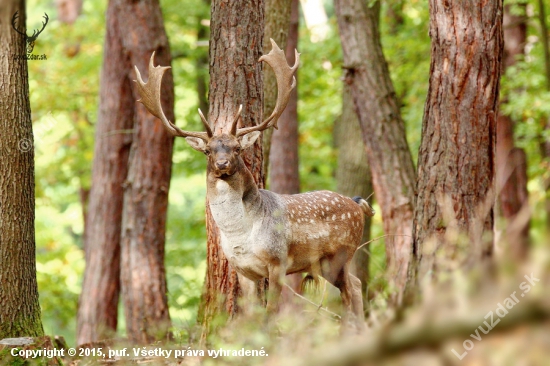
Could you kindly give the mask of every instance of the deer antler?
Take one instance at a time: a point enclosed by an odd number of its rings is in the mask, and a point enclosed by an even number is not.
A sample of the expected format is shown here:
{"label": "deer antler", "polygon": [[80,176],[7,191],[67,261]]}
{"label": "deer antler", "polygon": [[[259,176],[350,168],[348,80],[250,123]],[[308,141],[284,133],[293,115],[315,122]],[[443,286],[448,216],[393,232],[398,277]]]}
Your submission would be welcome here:
{"label": "deer antler", "polygon": [[30,42],[35,41],[38,36],[45,28],[49,20],[49,18],[47,14],[45,13],[46,14],[42,17],[45,19],[45,22],[42,22],[43,26],[41,30],[40,31],[36,30],[33,31],[33,35],[29,37],[28,37]]}
{"label": "deer antler", "polygon": [[15,31],[20,34],[26,36],[24,37],[28,38],[27,34],[19,31],[16,26],[15,23],[18,18],[18,11],[16,11],[12,18],[12,26]]}
{"label": "deer antler", "polygon": [[182,130],[167,119],[162,109],[160,98],[160,92],[162,79],[164,72],[171,67],[154,66],[154,57],[155,53],[154,51],[150,58],[149,69],[149,78],[147,83],[143,82],[137,66],[135,66],[136,75],[138,80],[133,80],[137,83],[138,93],[142,99],[137,100],[140,102],[146,107],[149,112],[161,120],[166,129],[174,136],[187,137],[197,137],[207,141],[213,134],[205,118],[201,112],[201,119],[207,132],[198,132]]}
{"label": "deer antler", "polygon": [[238,115],[234,122],[231,130],[236,132],[237,137],[253,131],[262,131],[272,126],[277,128],[278,119],[286,107],[288,103],[292,89],[296,86],[296,80],[294,75],[299,65],[299,58],[300,54],[295,50],[295,62],[294,66],[290,67],[287,62],[283,51],[278,46],[273,39],[270,39],[272,44],[272,50],[266,55],[260,56],[259,62],[264,61],[269,64],[275,73],[277,82],[278,93],[276,105],[271,115],[260,124],[256,126],[238,129],[236,130]]}

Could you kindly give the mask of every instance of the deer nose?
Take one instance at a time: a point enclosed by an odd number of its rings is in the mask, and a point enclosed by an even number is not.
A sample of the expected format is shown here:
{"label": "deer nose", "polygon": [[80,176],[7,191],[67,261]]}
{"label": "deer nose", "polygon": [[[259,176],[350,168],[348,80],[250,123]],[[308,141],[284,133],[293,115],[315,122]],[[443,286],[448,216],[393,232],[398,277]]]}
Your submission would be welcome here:
{"label": "deer nose", "polygon": [[224,169],[228,167],[229,165],[229,161],[224,159],[225,160],[220,160],[216,161],[216,167],[219,169]]}

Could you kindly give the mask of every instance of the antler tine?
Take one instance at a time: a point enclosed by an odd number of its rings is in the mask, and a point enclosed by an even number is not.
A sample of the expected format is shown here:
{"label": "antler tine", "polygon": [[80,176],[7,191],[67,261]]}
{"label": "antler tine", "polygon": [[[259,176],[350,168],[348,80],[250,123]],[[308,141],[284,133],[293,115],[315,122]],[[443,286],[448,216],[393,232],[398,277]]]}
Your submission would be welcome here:
{"label": "antler tine", "polygon": [[243,107],[242,104],[239,107],[238,111],[235,116],[234,120],[231,125],[231,134],[235,136],[237,133],[237,127],[239,118],[240,118]]}
{"label": "antler tine", "polygon": [[213,133],[209,125],[207,120],[204,116],[200,108],[199,107],[198,112],[199,114],[202,122],[206,130],[208,137],[212,137],[213,135]]}
{"label": "antler tine", "polygon": [[259,125],[236,130],[236,136],[241,136],[253,131],[262,131],[272,126],[277,129],[277,125],[278,119],[286,107],[290,98],[291,91],[296,85],[296,80],[294,75],[299,65],[299,58],[300,54],[295,50],[295,62],[294,66],[290,67],[287,62],[284,52],[280,49],[273,39],[270,39],[272,44],[272,50],[266,55],[260,56],[259,62],[264,61],[270,65],[276,76],[278,91],[276,105],[271,115]]}
{"label": "antler tine", "polygon": [[[41,30],[40,31],[36,30],[33,32],[33,36],[31,37],[38,37],[38,36],[45,28],[48,23],[49,19],[48,15],[45,13],[46,14],[42,17],[45,19],[45,22],[42,22],[43,26]],[[34,32],[35,33],[38,32],[35,36]]]}
{"label": "antler tine", "polygon": [[15,23],[19,16],[18,13],[18,11],[16,11],[13,16],[12,19],[12,26],[14,30],[18,33],[27,37],[26,31],[25,33],[19,31],[16,26]]}
{"label": "antler tine", "polygon": [[149,78],[147,83],[143,82],[142,77],[136,65],[135,68],[136,74],[138,80],[134,80],[137,84],[138,93],[141,98],[137,101],[142,103],[151,114],[160,119],[165,127],[173,136],[188,137],[197,137],[207,141],[209,140],[208,132],[203,132],[183,131],[167,119],[162,109],[160,98],[160,92],[162,79],[164,72],[171,67],[154,66],[154,57],[155,53],[154,51],[150,58],[149,69]]}

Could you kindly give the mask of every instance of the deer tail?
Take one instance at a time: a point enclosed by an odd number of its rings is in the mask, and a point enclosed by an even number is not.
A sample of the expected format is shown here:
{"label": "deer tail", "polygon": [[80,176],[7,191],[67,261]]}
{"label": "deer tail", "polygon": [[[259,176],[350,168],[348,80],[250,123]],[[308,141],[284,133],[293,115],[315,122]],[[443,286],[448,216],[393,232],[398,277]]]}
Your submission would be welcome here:
{"label": "deer tail", "polygon": [[362,209],[363,211],[366,215],[371,217],[375,215],[375,211],[366,200],[359,196],[356,196],[352,198]]}
{"label": "deer tail", "polygon": [[310,273],[309,273],[301,280],[300,285],[300,294],[304,294],[305,293],[307,289],[312,289],[316,291],[318,290],[319,280],[318,278]]}

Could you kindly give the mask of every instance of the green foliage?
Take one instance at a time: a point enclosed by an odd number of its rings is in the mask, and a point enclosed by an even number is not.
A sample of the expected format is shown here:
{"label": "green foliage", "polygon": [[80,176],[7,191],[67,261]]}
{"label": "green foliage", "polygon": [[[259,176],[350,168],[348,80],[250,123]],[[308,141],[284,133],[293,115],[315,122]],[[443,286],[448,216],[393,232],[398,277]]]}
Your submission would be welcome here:
{"label": "green foliage", "polygon": [[[545,190],[545,182],[550,181],[550,162],[542,153],[542,144],[550,139],[550,129],[544,127],[550,120],[550,83],[545,74],[545,63],[544,52],[541,40],[541,31],[538,16],[538,2],[532,1],[518,0],[517,3],[527,3],[527,14],[521,14],[521,7],[511,7],[514,14],[527,16],[527,43],[525,47],[525,55],[521,55],[517,60],[516,64],[506,69],[501,81],[501,94],[507,103],[501,103],[501,113],[510,116],[515,123],[514,130],[516,146],[523,148],[527,155],[528,178],[529,178],[528,188],[534,207],[532,217],[530,234],[534,243],[543,243],[548,230],[544,207],[544,200],[550,198]],[[546,25],[550,24],[549,9],[547,5],[546,12]]]}
{"label": "green foliage", "polygon": [[298,72],[299,114],[299,146],[301,191],[325,189],[333,190],[336,186],[333,178],[336,162],[336,155],[332,138],[332,129],[334,122],[341,110],[342,90],[341,75],[342,57],[335,18],[330,18],[331,29],[328,36],[325,40],[315,43],[310,40],[310,35],[305,27],[301,27],[299,43],[298,47],[301,54],[300,60],[301,64]]}
{"label": "green foliage", "polygon": [[416,0],[402,1],[403,9],[397,9],[393,12],[400,12],[401,19],[392,18],[393,13],[389,11],[391,6],[396,6],[390,1],[383,2],[381,21],[380,25],[383,47],[396,93],[401,104],[401,114],[406,126],[409,148],[416,163],[420,142],[424,104],[426,98],[429,82],[430,52],[430,41],[428,33],[429,23],[429,9],[424,1]]}

